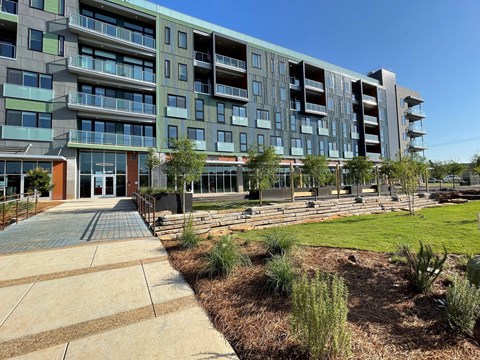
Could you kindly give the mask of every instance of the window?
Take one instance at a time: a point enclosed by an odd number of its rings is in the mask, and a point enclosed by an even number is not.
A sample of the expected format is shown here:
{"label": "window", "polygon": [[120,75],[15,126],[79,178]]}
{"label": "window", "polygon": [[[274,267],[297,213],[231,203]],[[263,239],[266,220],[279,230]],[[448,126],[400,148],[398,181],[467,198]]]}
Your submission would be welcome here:
{"label": "window", "polygon": [[233,112],[233,116],[243,117],[247,117],[246,110],[246,108],[242,106],[239,106],[233,105],[232,110]]}
{"label": "window", "polygon": [[53,79],[52,75],[46,74],[41,74],[34,72],[20,70],[14,69],[7,69],[7,83],[30,87],[34,87],[52,90],[53,86]]}
{"label": "window", "polygon": [[275,73],[275,62],[273,57],[272,57],[270,62],[271,72],[274,73]]}
{"label": "window", "polygon": [[31,0],[30,5],[30,7],[37,9],[44,10],[44,0]]}
{"label": "window", "polygon": [[295,116],[296,115],[291,115],[290,120],[290,130],[296,132],[297,130],[297,120]]}
{"label": "window", "polygon": [[276,89],[275,84],[272,84],[271,90],[272,96],[272,100],[275,101],[276,97]]}
{"label": "window", "polygon": [[178,64],[178,80],[183,81],[187,81],[187,65],[185,64]]}
{"label": "window", "polygon": [[306,144],[307,148],[306,153],[308,155],[312,155],[312,141],[309,139],[307,139]]}
{"label": "window", "polygon": [[351,152],[352,150],[352,145],[347,143],[345,143],[344,146],[344,156],[345,156],[347,152]]}
{"label": "window", "polygon": [[353,132],[351,133],[358,133],[358,125],[352,125],[351,131]]}
{"label": "window", "polygon": [[321,140],[319,143],[319,154],[321,155],[325,155],[325,142]]}
{"label": "window", "polygon": [[336,131],[337,127],[336,126],[336,122],[334,121],[333,120],[331,128],[332,130],[332,136],[336,136],[337,135]]}
{"label": "window", "polygon": [[232,143],[232,132],[228,131],[218,131],[217,134],[217,141],[220,142]]}
{"label": "window", "polygon": [[170,78],[170,60],[165,60],[164,68],[165,78]]}
{"label": "window", "polygon": [[271,146],[277,147],[281,147],[283,146],[283,142],[282,137],[278,136],[272,136],[271,139],[270,144],[271,142]]}
{"label": "window", "polygon": [[240,133],[240,151],[242,152],[246,152],[248,151],[247,146],[248,148],[247,139],[247,134],[245,133]]}
{"label": "window", "polygon": [[258,134],[257,137],[257,141],[258,151],[259,153],[263,153],[264,152],[265,140],[265,136],[262,134]]}
{"label": "window", "polygon": [[284,75],[285,73],[285,62],[281,61],[279,63],[279,71],[280,75]]}
{"label": "window", "polygon": [[277,112],[275,114],[275,128],[279,130],[282,130],[282,124],[281,113]]}
{"label": "window", "polygon": [[253,81],[253,94],[259,96],[261,95],[262,90],[262,86],[261,82]]}
{"label": "window", "polygon": [[281,87],[280,90],[280,100],[282,101],[286,101],[287,98],[286,89],[285,87]]}
{"label": "window", "polygon": [[318,128],[328,129],[328,121],[326,120],[318,120],[318,123],[317,121]]}
{"label": "window", "polygon": [[329,145],[329,149],[330,151],[334,151],[338,150],[338,146],[337,143],[330,142]]}
{"label": "window", "polygon": [[344,123],[342,123],[342,133],[344,138],[347,138],[347,125]]}
{"label": "window", "polygon": [[379,114],[379,120],[381,121],[385,121],[386,119],[386,114],[385,109],[381,108],[383,109],[380,109]]}
{"label": "window", "polygon": [[225,104],[223,103],[217,103],[217,122],[221,123],[225,123]]}
{"label": "window", "polygon": [[64,56],[64,49],[65,37],[61,35],[59,35],[58,38],[58,55],[60,56]]}
{"label": "window", "polygon": [[344,79],[344,90],[345,94],[350,94],[351,92],[351,83],[350,79]]}
{"label": "window", "polygon": [[401,99],[400,100],[400,105],[401,107],[405,107],[405,102],[403,98]]}
{"label": "window", "polygon": [[327,104],[328,110],[329,110],[333,111],[334,109],[334,102],[332,98],[328,98]]}
{"label": "window", "polygon": [[184,96],[168,95],[168,101],[167,106],[172,107],[182,108],[186,108],[186,99]]}
{"label": "window", "polygon": [[302,124],[302,125],[307,126],[312,126],[311,123],[311,119],[308,117],[303,117],[301,118]]}
{"label": "window", "polygon": [[187,33],[180,31],[178,31],[178,47],[183,49],[187,49]]}
{"label": "window", "polygon": [[252,65],[254,68],[258,68],[261,69],[261,55],[253,53],[252,54]]}
{"label": "window", "polygon": [[43,48],[43,32],[41,31],[36,30],[32,29],[29,29],[29,38],[28,42],[29,44],[28,49],[30,50],[42,52]]}
{"label": "window", "polygon": [[302,148],[302,142],[300,138],[292,138],[291,141],[291,146],[295,148]]}
{"label": "window", "polygon": [[204,129],[196,128],[187,128],[187,135],[190,140],[194,140],[203,141],[205,140],[205,131]]}
{"label": "window", "polygon": [[405,133],[407,132],[403,133],[403,140],[406,141],[407,141],[408,137],[407,133]]}
{"label": "window", "polygon": [[359,152],[359,145],[357,144],[355,144],[354,149],[354,156],[358,156]]}
{"label": "window", "polygon": [[6,123],[7,125],[27,127],[46,128],[52,128],[52,114],[48,113],[40,113],[23,111],[11,110],[6,110]]}
{"label": "window", "polygon": [[58,14],[62,16],[66,15],[65,14],[65,0],[59,0]]}
{"label": "window", "polygon": [[170,45],[170,39],[171,35],[170,33],[170,29],[169,27],[165,27],[165,31],[164,33],[165,39],[165,43],[166,45]]}
{"label": "window", "polygon": [[384,142],[384,130],[382,130],[384,129],[380,130],[380,141],[383,142]]}
{"label": "window", "polygon": [[201,99],[195,99],[195,119],[198,120],[203,121],[204,119],[204,101]]}
{"label": "window", "polygon": [[265,110],[264,110],[257,109],[257,119],[268,120],[269,120],[269,111]]}
{"label": "window", "polygon": [[168,128],[168,147],[171,148],[173,147],[173,143],[172,139],[178,139],[178,127],[173,125],[169,125]]}
{"label": "window", "polygon": [[326,84],[328,88],[332,88],[333,90],[334,86],[334,79],[333,74],[329,73],[328,73],[326,77]]}

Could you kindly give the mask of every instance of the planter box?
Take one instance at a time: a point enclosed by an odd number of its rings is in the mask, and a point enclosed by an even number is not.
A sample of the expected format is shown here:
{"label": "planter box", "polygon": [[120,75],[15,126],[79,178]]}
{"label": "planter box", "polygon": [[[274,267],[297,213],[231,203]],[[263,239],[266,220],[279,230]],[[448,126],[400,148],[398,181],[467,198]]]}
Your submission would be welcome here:
{"label": "planter box", "polygon": [[336,187],[329,186],[326,186],[322,187],[318,187],[316,188],[317,194],[317,196],[331,196],[332,194],[332,190],[335,190],[336,192]]}
{"label": "planter box", "polygon": [[[172,194],[153,194],[156,200],[155,207],[155,211],[170,211],[174,214],[182,214],[182,200],[183,196],[179,193],[174,193]],[[192,200],[193,196],[192,193],[185,193],[185,209],[186,213],[187,213],[192,211]]]}
{"label": "planter box", "polygon": [[[290,188],[283,188],[279,189],[271,189],[263,191],[262,194],[263,201],[271,201],[290,200],[291,198],[291,192]],[[259,192],[257,191],[250,191],[249,198],[253,200],[254,199],[259,199]]]}

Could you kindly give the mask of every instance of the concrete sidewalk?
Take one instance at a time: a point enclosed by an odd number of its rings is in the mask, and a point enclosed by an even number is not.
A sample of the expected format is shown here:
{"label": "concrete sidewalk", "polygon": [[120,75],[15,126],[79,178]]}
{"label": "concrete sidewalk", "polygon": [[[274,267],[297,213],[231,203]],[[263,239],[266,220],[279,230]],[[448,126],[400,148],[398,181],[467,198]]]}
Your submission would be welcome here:
{"label": "concrete sidewalk", "polygon": [[0,359],[15,357],[22,359],[228,359],[237,359],[230,345],[214,327],[196,300],[192,290],[177,271],[171,267],[165,249],[158,239],[149,236],[144,238],[99,242],[32,252],[18,253],[0,256]]}

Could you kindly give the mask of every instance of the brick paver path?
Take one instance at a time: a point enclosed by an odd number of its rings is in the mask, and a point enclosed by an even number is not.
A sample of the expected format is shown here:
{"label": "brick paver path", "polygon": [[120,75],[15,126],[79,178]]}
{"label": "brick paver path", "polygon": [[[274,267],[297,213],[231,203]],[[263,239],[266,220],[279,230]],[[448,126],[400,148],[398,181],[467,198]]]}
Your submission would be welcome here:
{"label": "brick paver path", "polygon": [[29,219],[7,227],[4,231],[0,231],[0,253],[10,253],[22,251],[60,247],[98,241],[147,237],[151,235],[137,212],[134,203],[129,199],[114,199],[79,200],[67,202]]}

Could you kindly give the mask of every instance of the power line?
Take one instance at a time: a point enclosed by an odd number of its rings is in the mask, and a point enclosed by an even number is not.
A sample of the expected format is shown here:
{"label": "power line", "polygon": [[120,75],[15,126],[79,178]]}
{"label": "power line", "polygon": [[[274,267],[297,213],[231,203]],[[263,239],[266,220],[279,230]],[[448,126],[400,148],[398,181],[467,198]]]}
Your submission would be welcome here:
{"label": "power line", "polygon": [[434,144],[433,145],[431,144],[430,143],[429,148],[435,147],[439,147],[449,145],[461,143],[473,141],[480,140],[480,137],[476,137],[472,138],[468,138],[460,139],[442,143]]}

